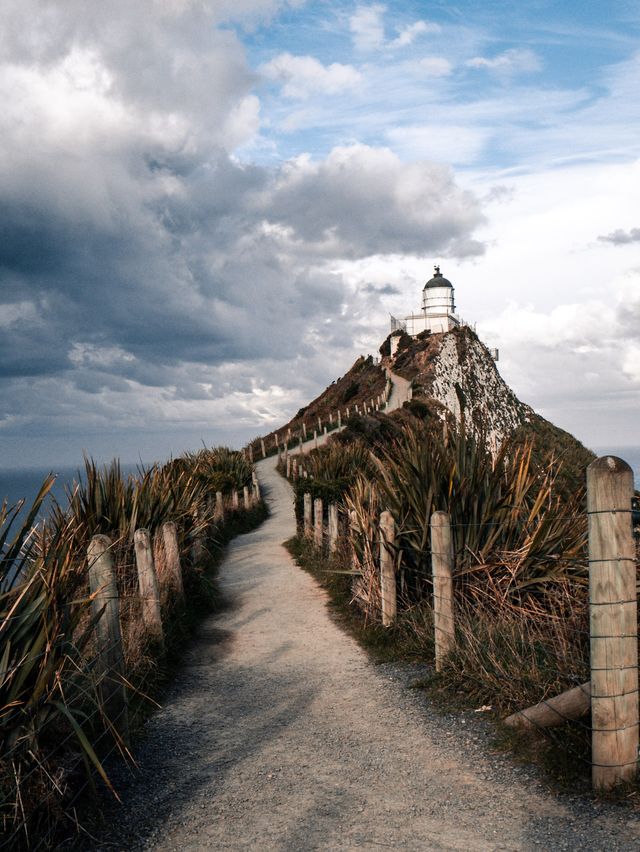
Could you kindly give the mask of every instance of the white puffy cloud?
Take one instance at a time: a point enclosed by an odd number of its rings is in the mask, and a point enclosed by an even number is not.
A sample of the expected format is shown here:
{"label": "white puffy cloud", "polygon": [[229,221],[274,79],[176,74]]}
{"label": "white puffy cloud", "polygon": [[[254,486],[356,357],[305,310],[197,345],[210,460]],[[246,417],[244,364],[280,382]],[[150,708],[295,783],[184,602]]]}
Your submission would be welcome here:
{"label": "white puffy cloud", "polygon": [[529,49],[512,48],[492,57],[477,56],[472,58],[465,63],[468,67],[483,69],[502,74],[509,75],[519,73],[530,73],[540,71],[542,66],[541,61],[535,52]]}
{"label": "white puffy cloud", "polygon": [[387,8],[381,4],[366,5],[359,5],[349,20],[349,25],[355,48],[362,51],[373,51],[383,46],[385,39],[383,16]]}
{"label": "white puffy cloud", "polygon": [[338,63],[332,63],[326,66],[311,56],[295,56],[289,53],[282,53],[260,67],[260,71],[268,78],[282,83],[282,93],[287,97],[297,99],[305,99],[314,94],[330,94],[343,93],[360,85],[363,79],[362,74],[352,66]]}
{"label": "white puffy cloud", "polygon": [[437,33],[441,31],[441,27],[435,23],[427,22],[423,20],[419,20],[398,30],[398,37],[389,42],[388,46],[392,49],[405,47],[410,45],[420,36],[429,33]]}
{"label": "white puffy cloud", "polygon": [[453,69],[452,63],[444,57],[426,57],[420,60],[418,64],[419,70],[430,77],[445,77],[451,74]]}

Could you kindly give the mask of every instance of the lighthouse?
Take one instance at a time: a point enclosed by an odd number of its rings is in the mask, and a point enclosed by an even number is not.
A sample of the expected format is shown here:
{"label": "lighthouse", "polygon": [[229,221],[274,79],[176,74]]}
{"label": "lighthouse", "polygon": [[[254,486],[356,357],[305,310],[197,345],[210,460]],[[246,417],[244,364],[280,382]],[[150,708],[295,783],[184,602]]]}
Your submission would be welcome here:
{"label": "lighthouse", "polygon": [[440,272],[440,267],[436,265],[434,269],[434,275],[424,286],[422,293],[422,307],[420,312],[408,315],[400,321],[391,317],[391,331],[402,330],[414,337],[425,330],[434,333],[448,332],[461,325],[461,319],[455,312],[454,291],[453,284]]}

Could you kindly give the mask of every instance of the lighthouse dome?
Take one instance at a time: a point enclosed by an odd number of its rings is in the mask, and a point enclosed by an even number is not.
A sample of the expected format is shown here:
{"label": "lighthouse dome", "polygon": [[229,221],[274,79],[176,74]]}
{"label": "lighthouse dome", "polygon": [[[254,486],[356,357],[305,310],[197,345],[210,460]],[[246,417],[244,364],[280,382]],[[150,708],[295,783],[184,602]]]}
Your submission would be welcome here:
{"label": "lighthouse dome", "polygon": [[440,288],[447,287],[453,289],[453,286],[449,280],[444,277],[440,271],[440,266],[435,266],[434,276],[426,283],[423,289],[424,290],[435,288]]}

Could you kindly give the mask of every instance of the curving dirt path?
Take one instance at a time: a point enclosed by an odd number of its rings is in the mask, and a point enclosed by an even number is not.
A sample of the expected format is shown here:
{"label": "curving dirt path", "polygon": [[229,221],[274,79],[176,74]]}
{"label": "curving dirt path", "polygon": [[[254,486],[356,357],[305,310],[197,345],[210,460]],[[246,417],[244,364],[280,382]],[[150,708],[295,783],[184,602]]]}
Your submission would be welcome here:
{"label": "curving dirt path", "polygon": [[405,681],[412,672],[396,666],[372,666],[361,649],[328,618],[324,593],[310,577],[295,566],[280,543],[294,533],[290,487],[274,470],[274,458],[257,465],[272,515],[260,529],[234,540],[222,568],[222,583],[234,607],[206,622],[163,709],[149,723],[147,736],[138,756],[141,770],[120,789],[125,803],[110,822],[110,848],[173,850],[382,850],[518,850],[541,849],[599,850],[636,849],[640,844],[638,820],[626,810],[547,793],[531,771],[512,766],[507,759],[489,753],[485,720],[472,713],[444,717],[430,710],[421,694],[406,688]]}
{"label": "curving dirt path", "polygon": [[392,385],[391,390],[385,411],[387,413],[402,407],[405,402],[411,399],[411,381],[405,379],[387,368],[386,373]]}

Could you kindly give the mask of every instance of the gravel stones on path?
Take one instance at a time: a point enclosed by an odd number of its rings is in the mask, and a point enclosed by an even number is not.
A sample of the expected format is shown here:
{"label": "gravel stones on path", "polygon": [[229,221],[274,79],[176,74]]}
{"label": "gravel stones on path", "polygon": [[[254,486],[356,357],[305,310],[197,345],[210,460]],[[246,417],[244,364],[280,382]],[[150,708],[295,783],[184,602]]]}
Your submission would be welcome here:
{"label": "gravel stones on path", "polygon": [[247,850],[290,852],[301,850],[527,850],[532,849],[623,850],[640,848],[640,821],[627,810],[548,793],[531,770],[513,766],[507,758],[490,754],[488,723],[477,714],[442,715],[429,706],[423,694],[407,687],[417,673],[415,667],[372,664],[359,646],[333,623],[326,610],[326,596],[311,577],[296,567],[281,543],[295,533],[291,488],[274,470],[275,459],[267,459],[256,466],[272,515],[260,528],[233,541],[221,568],[221,585],[233,606],[205,622],[163,707],[148,723],[146,735],[136,754],[140,769],[134,775],[115,779],[124,803],[110,815],[106,846],[126,850]]}

